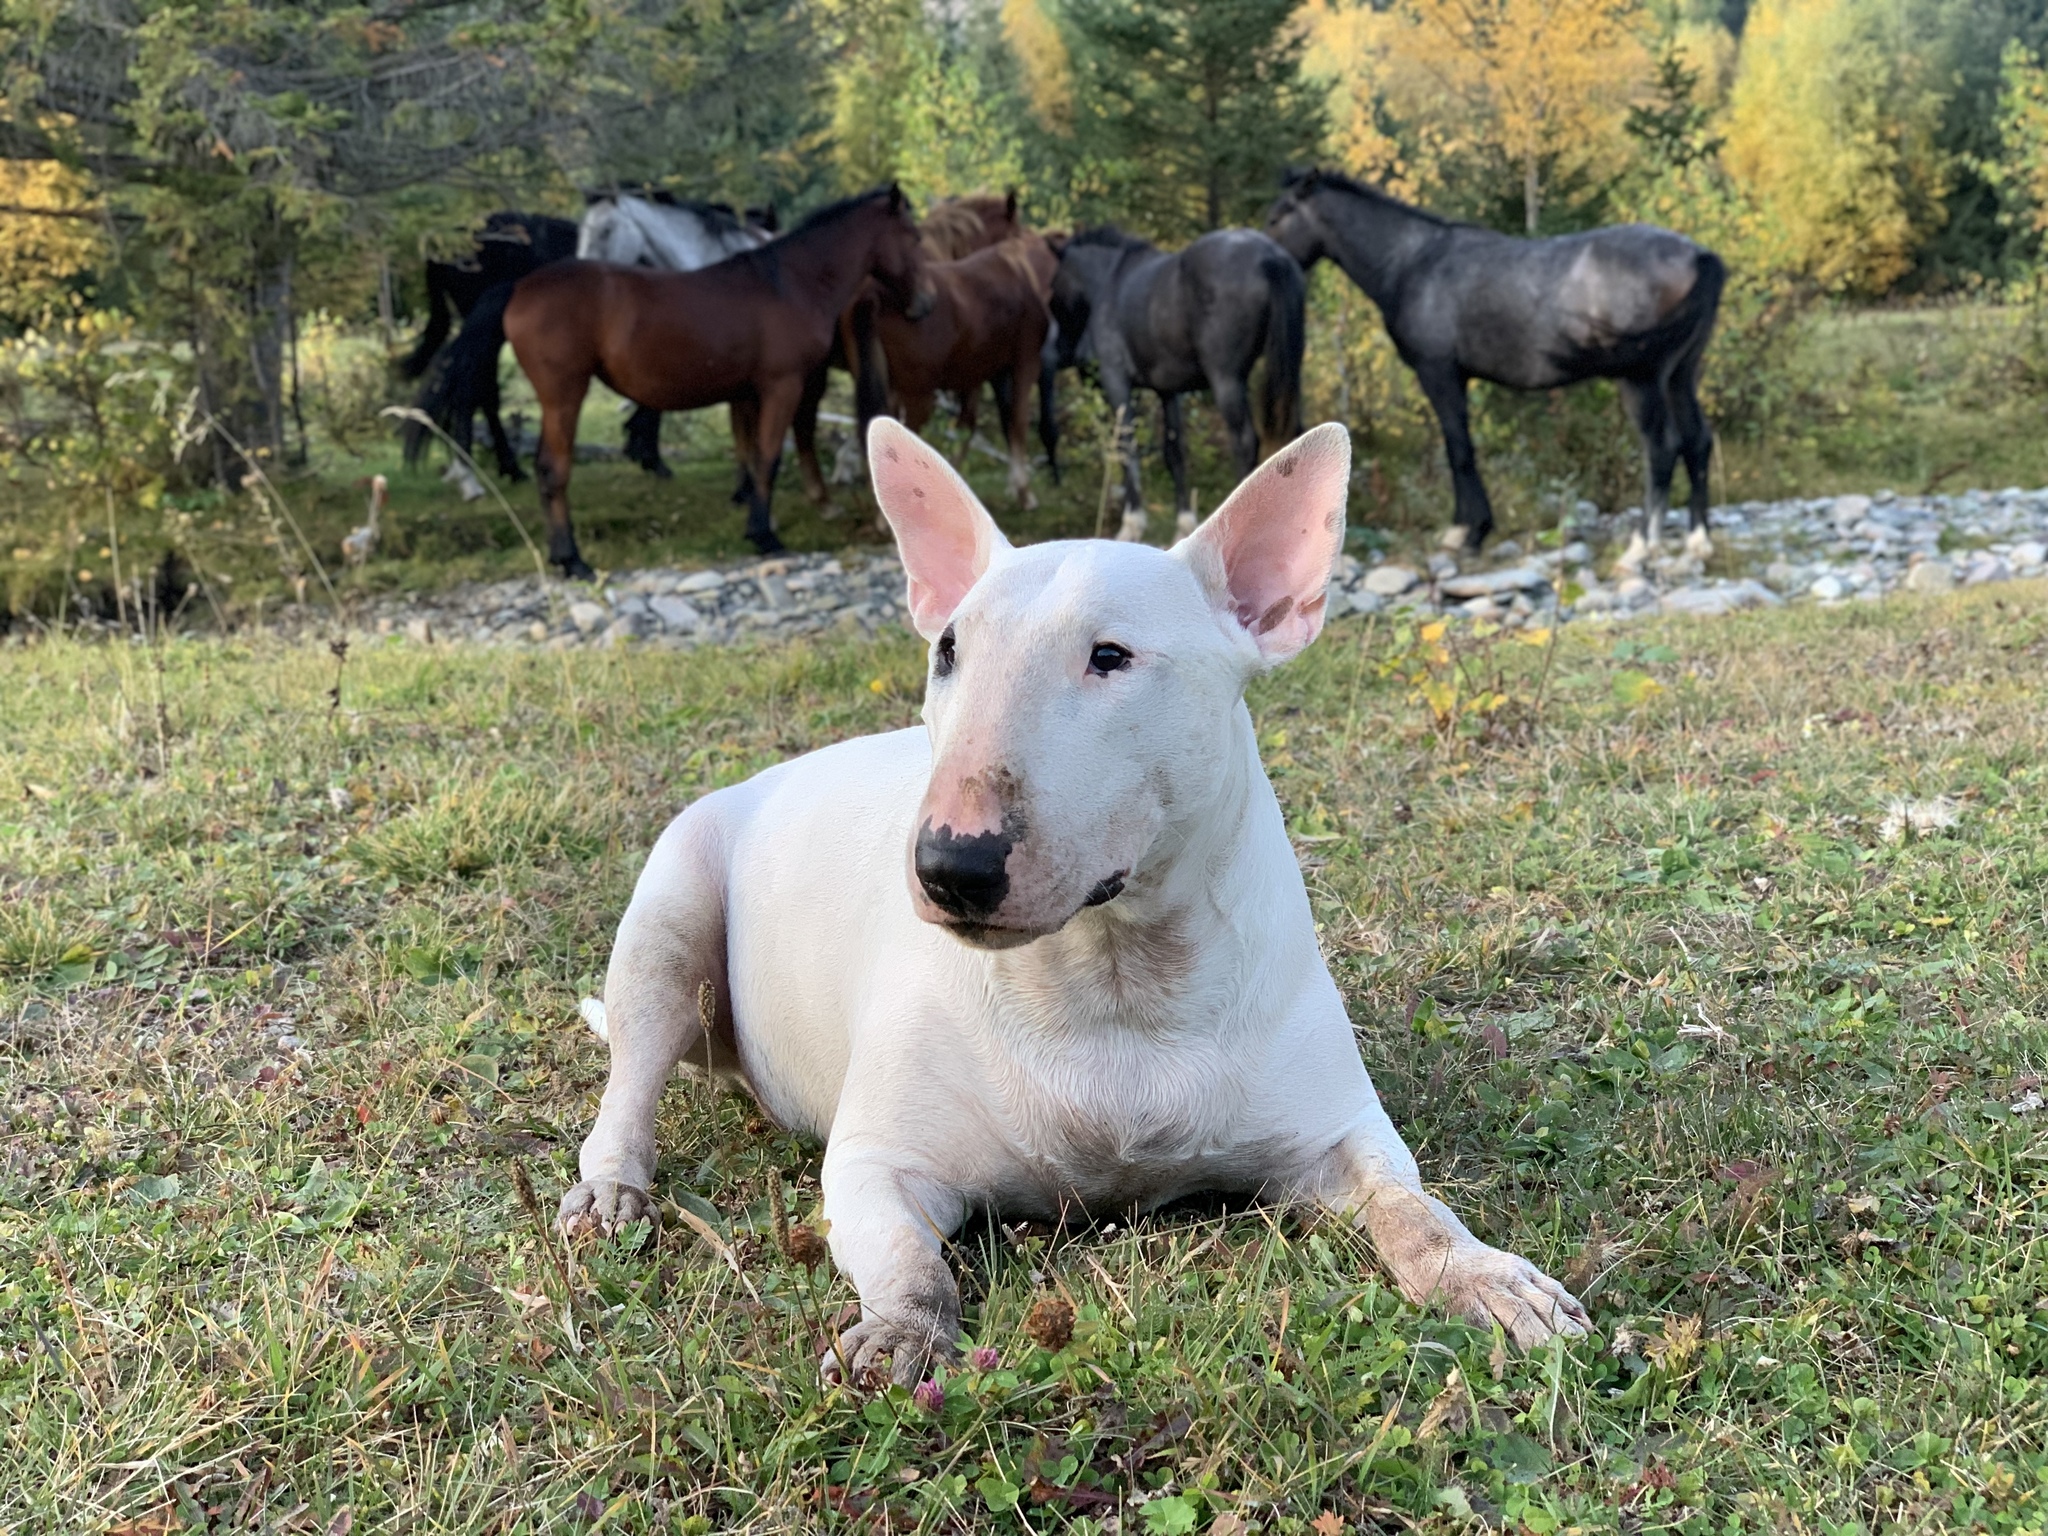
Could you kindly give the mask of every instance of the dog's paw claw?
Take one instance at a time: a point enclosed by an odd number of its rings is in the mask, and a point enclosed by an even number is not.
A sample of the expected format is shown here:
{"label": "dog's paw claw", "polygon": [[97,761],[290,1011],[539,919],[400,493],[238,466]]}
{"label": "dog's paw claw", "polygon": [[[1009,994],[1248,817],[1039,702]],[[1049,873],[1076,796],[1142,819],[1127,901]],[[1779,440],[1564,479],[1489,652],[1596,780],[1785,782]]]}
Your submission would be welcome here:
{"label": "dog's paw claw", "polygon": [[1438,1289],[1451,1312],[1483,1327],[1498,1322],[1513,1342],[1525,1352],[1541,1346],[1554,1336],[1579,1337],[1590,1332],[1590,1319],[1583,1305],[1562,1285],[1520,1256],[1477,1244],[1452,1262]]}
{"label": "dog's paw claw", "polygon": [[658,1231],[660,1223],[657,1207],[648,1193],[635,1187],[606,1180],[592,1180],[578,1183],[563,1196],[558,1210],[557,1223],[562,1235],[572,1241],[592,1237],[608,1237],[625,1227],[644,1219]]}
{"label": "dog's paw claw", "polygon": [[912,1387],[932,1374],[933,1364],[945,1364],[956,1358],[958,1325],[937,1315],[888,1317],[869,1312],[826,1347],[820,1359],[821,1379],[828,1384],[846,1384],[860,1390],[877,1390],[891,1383]]}

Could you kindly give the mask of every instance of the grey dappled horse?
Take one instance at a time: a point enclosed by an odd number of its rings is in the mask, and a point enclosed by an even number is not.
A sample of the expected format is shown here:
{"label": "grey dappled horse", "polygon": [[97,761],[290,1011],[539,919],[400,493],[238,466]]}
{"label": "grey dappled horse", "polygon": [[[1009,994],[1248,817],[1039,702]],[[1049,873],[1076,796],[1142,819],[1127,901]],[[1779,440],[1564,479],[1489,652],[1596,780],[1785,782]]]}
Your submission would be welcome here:
{"label": "grey dappled horse", "polygon": [[[680,198],[658,191],[642,195],[613,192],[588,195],[576,249],[577,258],[670,271],[694,271],[766,243],[774,235],[777,222],[773,209],[749,209],[744,217],[728,204]],[[671,475],[659,452],[660,413],[640,406],[633,411],[626,428],[626,457],[662,479]]]}
{"label": "grey dappled horse", "polygon": [[1541,239],[1518,238],[1441,218],[1339,174],[1319,170],[1293,175],[1269,216],[1268,232],[1306,268],[1328,255],[1373,300],[1400,355],[1415,373],[1441,424],[1456,496],[1455,523],[1475,550],[1493,528],[1492,510],[1477,467],[1468,421],[1467,383],[1476,377],[1520,389],[1544,389],[1602,377],[1616,379],[1646,450],[1644,514],[1623,562],[1638,563],[1660,536],[1678,458],[1683,455],[1690,483],[1690,551],[1705,555],[1711,431],[1699,403],[1696,386],[1726,274],[1720,258],[1685,237],[1654,226],[1628,225]]}
{"label": "grey dappled horse", "polygon": [[[1109,225],[1074,235],[1063,247],[1051,301],[1060,367],[1092,359],[1111,408],[1127,414],[1134,389],[1153,389],[1163,402],[1164,454],[1175,485],[1176,512],[1191,514],[1180,394],[1208,387],[1225,424],[1238,478],[1255,468],[1261,453],[1292,439],[1300,433],[1300,381],[1304,339],[1305,282],[1300,267],[1274,241],[1256,231],[1234,228],[1203,235],[1178,252],[1166,252]],[[1141,536],[1145,521],[1135,440],[1125,438],[1122,539]],[[1267,364],[1255,425],[1247,380],[1261,356]]]}

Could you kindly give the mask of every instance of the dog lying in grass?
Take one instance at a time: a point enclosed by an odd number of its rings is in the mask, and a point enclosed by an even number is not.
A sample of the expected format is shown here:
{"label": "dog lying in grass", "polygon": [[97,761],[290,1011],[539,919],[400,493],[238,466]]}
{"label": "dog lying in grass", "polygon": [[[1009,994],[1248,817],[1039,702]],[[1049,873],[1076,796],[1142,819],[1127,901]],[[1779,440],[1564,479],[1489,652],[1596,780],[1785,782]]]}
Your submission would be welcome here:
{"label": "dog lying in grass", "polygon": [[[620,926],[603,993],[610,1079],[559,1220],[567,1233],[606,1232],[652,1214],[656,1108],[670,1071],[686,1056],[741,1082],[781,1125],[824,1139],[823,1204],[833,1258],[858,1290],[862,1316],[826,1354],[827,1375],[915,1382],[957,1347],[962,1305],[942,1244],[977,1207],[1030,1216],[1150,1207],[1196,1191],[1227,1190],[1330,1207],[1362,1226],[1403,1293],[1483,1324],[1497,1320],[1521,1347],[1586,1331],[1586,1312],[1563,1287],[1525,1260],[1482,1243],[1422,1183],[1361,1062],[1346,1009],[1319,951],[1308,899],[1242,696],[1250,677],[1297,654],[1321,631],[1327,580],[1342,542],[1350,440],[1334,423],[1308,432],[1253,473],[1206,524],[1172,550],[1090,539],[1014,549],[940,454],[885,418],[868,439],[876,493],[902,551],[913,623],[931,643],[925,727],[845,742],[780,765],[690,806],[658,840]],[[699,1024],[699,988],[712,985],[710,1039]]]}

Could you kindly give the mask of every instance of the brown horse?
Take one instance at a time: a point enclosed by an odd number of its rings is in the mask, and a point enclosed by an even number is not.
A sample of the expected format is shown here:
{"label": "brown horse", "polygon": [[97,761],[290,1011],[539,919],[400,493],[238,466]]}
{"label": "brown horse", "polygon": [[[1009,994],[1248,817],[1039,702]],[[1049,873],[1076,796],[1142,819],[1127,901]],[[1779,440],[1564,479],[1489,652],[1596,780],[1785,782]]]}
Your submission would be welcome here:
{"label": "brown horse", "polygon": [[960,401],[959,422],[971,443],[983,385],[996,383],[1009,451],[1011,493],[1023,510],[1034,507],[1028,445],[1031,390],[1039,380],[1042,348],[1051,325],[1047,302],[1059,262],[1044,238],[1026,234],[959,260],[928,265],[935,299],[930,313],[915,321],[884,311],[876,319],[876,334],[886,362],[889,393],[894,413],[915,431],[932,415],[937,391],[952,391]]}
{"label": "brown horse", "polygon": [[[860,440],[864,443],[867,424],[874,416],[886,413],[888,396],[875,340],[875,324],[881,308],[871,287],[863,291],[840,317],[838,333],[826,366],[819,369],[808,384],[794,424],[794,437],[805,494],[813,504],[831,507],[831,495],[816,452],[816,425],[828,381],[827,368],[839,368],[853,375]],[[1018,195],[1014,189],[1001,196],[979,194],[941,199],[931,206],[920,228],[920,239],[928,262],[957,260],[1025,233],[1018,216]]]}
{"label": "brown horse", "polygon": [[820,370],[833,344],[837,318],[867,281],[874,281],[884,305],[917,315],[932,304],[922,250],[902,192],[893,185],[821,209],[784,237],[695,272],[664,272],[577,261],[545,267],[517,285],[503,316],[504,331],[542,406],[542,431],[537,466],[549,531],[549,558],[572,577],[592,574],[576,548],[566,501],[578,415],[592,377],[644,407],[671,412],[729,403],[736,453],[749,482],[747,537],[763,554],[781,550],[769,511],[781,446],[813,375]]}

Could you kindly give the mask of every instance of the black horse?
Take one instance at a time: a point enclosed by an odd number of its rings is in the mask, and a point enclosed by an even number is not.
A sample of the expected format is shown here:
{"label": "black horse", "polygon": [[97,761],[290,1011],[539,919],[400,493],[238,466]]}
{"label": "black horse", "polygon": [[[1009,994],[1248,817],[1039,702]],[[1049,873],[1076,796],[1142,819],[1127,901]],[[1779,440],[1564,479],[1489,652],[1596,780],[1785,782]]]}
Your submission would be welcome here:
{"label": "black horse", "polygon": [[[1135,388],[1152,389],[1162,398],[1165,459],[1174,480],[1177,512],[1191,513],[1180,394],[1208,387],[1224,422],[1239,477],[1255,468],[1263,447],[1270,450],[1300,434],[1300,381],[1304,343],[1305,279],[1295,260],[1267,236],[1244,228],[1212,232],[1171,254],[1109,225],[1075,234],[1064,246],[1051,300],[1060,366],[1092,360],[1109,404],[1124,417]],[[1145,526],[1136,443],[1126,438],[1122,537],[1137,538]],[[1249,376],[1262,356],[1267,364],[1254,424]]]}
{"label": "black horse", "polygon": [[1411,367],[1441,423],[1456,497],[1455,522],[1467,547],[1477,550],[1494,525],[1490,503],[1477,467],[1468,421],[1467,384],[1473,377],[1533,391],[1604,377],[1616,379],[1645,446],[1645,513],[1624,561],[1638,564],[1659,534],[1680,454],[1690,479],[1691,550],[1704,556],[1710,548],[1706,527],[1712,434],[1696,395],[1700,367],[1715,321],[1727,270],[1718,256],[1679,234],[1649,225],[1629,225],[1542,239],[1523,239],[1443,219],[1334,172],[1315,170],[1292,175],[1269,216],[1268,231],[1306,268],[1328,255],[1373,300],[1402,359]]}
{"label": "black horse", "polygon": [[[505,210],[489,215],[474,236],[472,253],[453,262],[426,261],[427,323],[416,345],[400,367],[406,378],[420,378],[434,365],[458,320],[465,322],[484,295],[499,287],[507,288],[540,267],[577,256],[580,226],[573,220]],[[467,407],[448,413],[446,429],[466,454],[471,449],[474,414],[482,411],[500,473],[514,482],[526,478],[502,422],[495,356],[488,367],[467,381],[431,380],[419,402],[425,409],[453,385]],[[652,474],[667,476],[659,451],[660,413],[638,408],[627,425],[627,457]],[[427,442],[427,430],[409,422],[403,435],[406,463],[415,465]]]}

